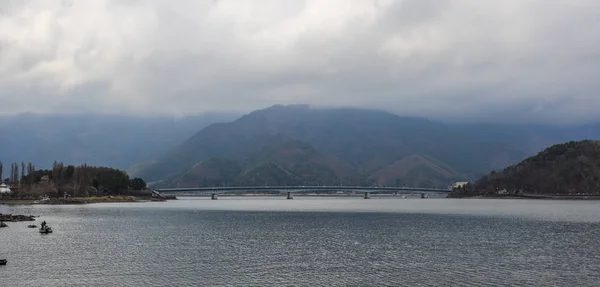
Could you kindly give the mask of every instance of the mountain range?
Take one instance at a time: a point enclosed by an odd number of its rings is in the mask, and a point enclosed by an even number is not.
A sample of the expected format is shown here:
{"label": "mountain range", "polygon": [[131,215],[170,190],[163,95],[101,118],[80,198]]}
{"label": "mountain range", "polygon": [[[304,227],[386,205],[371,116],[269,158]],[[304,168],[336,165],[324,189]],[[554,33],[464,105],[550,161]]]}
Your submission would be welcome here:
{"label": "mountain range", "polygon": [[50,115],[28,114],[0,117],[0,158],[7,166],[9,162],[31,161],[39,168],[48,168],[56,160],[69,164],[99,165],[127,169],[131,176],[140,176],[157,186],[273,185],[286,184],[311,185],[337,184],[352,185],[400,185],[428,187],[445,187],[455,181],[473,180],[493,170],[500,170],[554,144],[571,140],[600,139],[600,126],[594,124],[570,127],[556,127],[548,125],[514,125],[475,123],[459,124],[438,122],[420,118],[400,116],[383,111],[351,108],[313,108],[303,105],[271,107],[240,116],[234,113],[208,114],[178,118],[93,115]]}
{"label": "mountain range", "polygon": [[136,166],[133,173],[144,178],[158,186],[173,186],[186,187],[224,185],[334,185],[338,184],[361,185],[396,185],[438,187],[447,187],[450,182],[474,178],[494,169],[502,168],[525,157],[525,152],[507,143],[475,140],[444,124],[420,118],[404,117],[381,111],[348,108],[318,109],[303,105],[275,106],[248,114],[232,122],[215,124],[206,127],[174,149],[155,160]]}

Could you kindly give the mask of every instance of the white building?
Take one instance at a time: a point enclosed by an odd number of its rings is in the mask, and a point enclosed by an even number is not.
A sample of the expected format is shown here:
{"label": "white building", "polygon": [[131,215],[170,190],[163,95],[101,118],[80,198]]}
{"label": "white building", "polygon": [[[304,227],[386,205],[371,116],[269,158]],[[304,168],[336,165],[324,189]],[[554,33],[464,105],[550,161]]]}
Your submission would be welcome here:
{"label": "white building", "polygon": [[470,182],[457,182],[451,187],[454,188],[460,188],[468,184]]}
{"label": "white building", "polygon": [[10,189],[6,184],[2,183],[0,185],[0,195],[5,195],[10,194],[13,192]]}

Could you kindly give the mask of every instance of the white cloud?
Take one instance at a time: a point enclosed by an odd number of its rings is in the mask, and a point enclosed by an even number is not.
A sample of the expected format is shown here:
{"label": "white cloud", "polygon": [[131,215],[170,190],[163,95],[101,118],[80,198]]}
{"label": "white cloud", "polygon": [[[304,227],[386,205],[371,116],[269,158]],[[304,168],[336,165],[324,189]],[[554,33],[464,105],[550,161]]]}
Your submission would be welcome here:
{"label": "white cloud", "polygon": [[600,60],[600,2],[593,0],[515,0],[493,1],[467,0],[393,0],[220,1],[109,1],[88,0],[84,1],[0,1],[0,113],[36,112],[59,113],[83,112],[106,113],[148,113],[191,114],[209,110],[250,110],[274,104],[308,103],[313,105],[358,106],[381,108],[403,114],[447,119],[512,120],[579,122],[600,120],[594,111],[600,108],[599,88]]}

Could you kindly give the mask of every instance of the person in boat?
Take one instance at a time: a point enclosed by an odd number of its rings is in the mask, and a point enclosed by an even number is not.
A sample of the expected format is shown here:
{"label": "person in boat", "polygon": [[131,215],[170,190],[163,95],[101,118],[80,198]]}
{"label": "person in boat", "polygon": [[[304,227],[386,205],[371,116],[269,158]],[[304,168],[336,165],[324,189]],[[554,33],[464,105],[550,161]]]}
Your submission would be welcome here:
{"label": "person in boat", "polygon": [[41,224],[41,228],[44,229],[46,227],[46,223],[44,220]]}

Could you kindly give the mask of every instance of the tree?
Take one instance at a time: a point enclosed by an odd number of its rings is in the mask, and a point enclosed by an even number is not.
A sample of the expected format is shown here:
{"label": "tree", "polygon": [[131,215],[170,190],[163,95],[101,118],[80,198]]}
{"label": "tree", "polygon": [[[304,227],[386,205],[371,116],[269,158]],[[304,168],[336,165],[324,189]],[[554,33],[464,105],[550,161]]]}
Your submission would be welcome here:
{"label": "tree", "polygon": [[65,169],[63,174],[64,180],[71,180],[75,172],[75,167],[72,165],[68,165]]}
{"label": "tree", "polygon": [[53,164],[52,173],[52,179],[57,185],[61,183],[62,179],[62,174],[64,167],[63,163],[55,161]]}
{"label": "tree", "polygon": [[30,186],[34,184],[36,179],[34,178],[36,170],[34,166],[30,161],[27,166],[27,184]]}
{"label": "tree", "polygon": [[17,184],[19,180],[19,165],[15,162],[16,163],[12,163],[11,166],[10,180],[13,185]]}
{"label": "tree", "polygon": [[97,174],[96,177],[99,185],[105,189],[110,193],[115,194],[119,194],[123,191],[125,191],[128,189],[130,181],[129,177],[126,173],[119,170],[112,169],[108,169]]}
{"label": "tree", "polygon": [[98,185],[97,180],[95,183],[92,179],[92,177],[90,173],[90,167],[86,165],[88,164],[83,164],[83,165],[76,168],[77,172],[76,173],[77,175],[79,192],[83,194],[87,194],[86,191],[86,187],[90,186],[90,185],[97,189]]}
{"label": "tree", "polygon": [[147,186],[146,182],[142,179],[137,177],[130,180],[130,184],[129,185],[132,190],[142,190],[146,188]]}
{"label": "tree", "polygon": [[25,180],[25,168],[26,166],[24,162],[22,160],[21,165],[21,176],[20,181],[21,185],[23,185]]}
{"label": "tree", "polygon": [[9,175],[8,179],[10,180],[8,181],[12,183],[14,178],[14,163],[11,163],[10,168]]}

